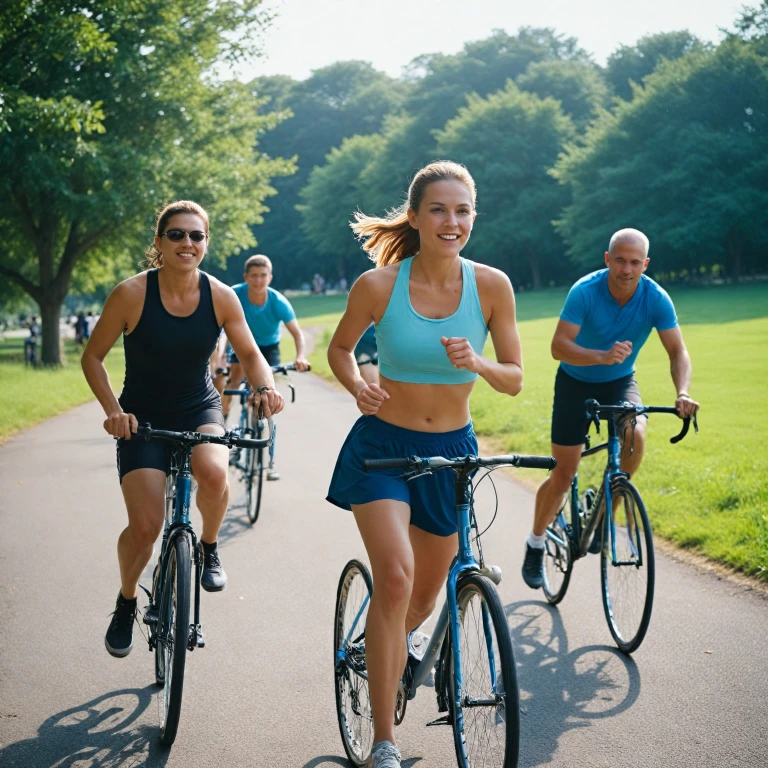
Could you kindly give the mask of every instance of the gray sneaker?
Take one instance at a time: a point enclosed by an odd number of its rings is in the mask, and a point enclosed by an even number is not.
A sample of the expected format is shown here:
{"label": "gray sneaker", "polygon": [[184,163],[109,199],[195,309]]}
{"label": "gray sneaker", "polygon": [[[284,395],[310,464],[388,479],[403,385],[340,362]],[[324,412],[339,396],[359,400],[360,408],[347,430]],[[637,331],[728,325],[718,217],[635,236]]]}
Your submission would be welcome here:
{"label": "gray sneaker", "polygon": [[278,470],[273,466],[267,469],[266,477],[268,481],[276,481],[280,479],[280,474]]}
{"label": "gray sneaker", "polygon": [[400,768],[401,764],[401,755],[395,744],[385,740],[374,744],[371,757],[371,768]]}

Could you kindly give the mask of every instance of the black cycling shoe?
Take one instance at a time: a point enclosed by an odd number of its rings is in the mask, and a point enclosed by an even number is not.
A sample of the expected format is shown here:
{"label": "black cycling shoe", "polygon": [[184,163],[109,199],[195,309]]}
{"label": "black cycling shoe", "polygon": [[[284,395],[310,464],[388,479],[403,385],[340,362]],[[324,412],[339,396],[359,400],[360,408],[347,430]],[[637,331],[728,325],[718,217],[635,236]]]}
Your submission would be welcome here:
{"label": "black cycling shoe", "polygon": [[207,554],[203,547],[204,564],[201,579],[201,585],[203,589],[209,592],[214,592],[223,590],[227,583],[227,576],[222,566],[218,553],[218,548]]}
{"label": "black cycling shoe", "polygon": [[127,656],[131,652],[133,645],[133,625],[136,614],[136,600],[127,601],[119,592],[110,625],[105,636],[105,647],[112,656],[120,658]]}
{"label": "black cycling shoe", "polygon": [[600,529],[595,530],[593,537],[588,548],[588,553],[593,554],[600,554],[602,550],[602,528],[598,528]]}
{"label": "black cycling shoe", "polygon": [[543,559],[545,552],[545,548],[535,548],[526,543],[526,552],[522,569],[522,574],[524,582],[533,589],[538,589],[542,587],[543,583]]}

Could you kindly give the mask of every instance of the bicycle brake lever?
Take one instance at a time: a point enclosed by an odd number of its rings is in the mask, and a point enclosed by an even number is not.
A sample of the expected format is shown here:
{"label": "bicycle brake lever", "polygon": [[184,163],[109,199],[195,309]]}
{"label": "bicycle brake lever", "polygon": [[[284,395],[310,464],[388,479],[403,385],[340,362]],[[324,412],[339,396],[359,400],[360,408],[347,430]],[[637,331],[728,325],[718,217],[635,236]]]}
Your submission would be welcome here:
{"label": "bicycle brake lever", "polygon": [[404,475],[399,476],[407,481],[405,482],[409,482],[421,476],[431,475],[434,473],[429,469],[424,470],[415,470],[402,474]]}

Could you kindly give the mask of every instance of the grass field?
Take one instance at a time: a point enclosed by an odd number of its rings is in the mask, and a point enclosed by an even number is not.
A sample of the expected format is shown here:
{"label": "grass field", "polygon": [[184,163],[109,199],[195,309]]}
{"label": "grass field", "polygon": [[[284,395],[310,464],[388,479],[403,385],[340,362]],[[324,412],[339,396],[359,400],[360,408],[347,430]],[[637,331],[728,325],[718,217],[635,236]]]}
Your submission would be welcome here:
{"label": "grass field", "polygon": [[[6,338],[0,340],[0,445],[17,431],[30,427],[72,407],[92,400],[93,396],[86,382],[79,364],[79,356],[73,340],[64,341],[65,363],[60,369],[33,369],[25,367],[23,361],[23,338]],[[122,344],[117,344],[105,360],[113,387],[119,391],[122,385],[124,370],[124,356]]]}
{"label": "grass field", "polygon": [[[636,478],[650,512],[655,533],[679,545],[768,581],[768,454],[761,441],[768,426],[768,404],[763,394],[768,376],[768,285],[750,285],[671,290],[694,366],[692,393],[702,404],[699,435],[692,434],[677,446],[667,440],[680,429],[674,417],[654,416],[650,423],[646,458]],[[525,361],[525,387],[515,400],[498,395],[480,380],[472,396],[473,419],[477,433],[492,438],[501,450],[529,453],[548,453],[553,380],[557,364],[550,358],[549,347],[557,316],[565,296],[564,289],[518,295],[518,314]],[[672,405],[675,395],[666,354],[654,333],[639,356],[637,376],[645,404]],[[321,314],[313,314],[310,304],[304,308],[302,324],[317,327],[318,346],[312,356],[313,371],[331,377],[324,353],[339,314],[331,315],[332,304],[326,301]],[[582,475],[598,476],[605,456],[584,461]],[[337,311],[344,310],[340,299]]]}

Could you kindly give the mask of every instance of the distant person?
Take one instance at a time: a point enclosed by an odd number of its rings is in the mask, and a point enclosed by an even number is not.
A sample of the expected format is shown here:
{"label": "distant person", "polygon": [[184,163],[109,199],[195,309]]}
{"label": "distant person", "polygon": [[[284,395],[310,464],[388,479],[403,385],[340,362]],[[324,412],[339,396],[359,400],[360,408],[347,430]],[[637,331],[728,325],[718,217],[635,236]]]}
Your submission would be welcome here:
{"label": "distant person", "polygon": [[80,349],[84,344],[88,337],[87,320],[84,312],[80,311],[77,315],[75,326],[75,336],[76,346]]}
{"label": "distant person", "polygon": [[[664,289],[644,274],[648,266],[649,241],[645,234],[635,229],[621,229],[613,235],[604,257],[606,268],[589,274],[575,283],[567,296],[551,345],[552,356],[560,362],[555,381],[551,431],[552,453],[558,464],[537,491],[533,527],[528,537],[522,573],[526,584],[535,590],[543,585],[543,560],[547,526],[552,522],[563,504],[579,465],[586,431],[585,400],[595,399],[602,404],[616,404],[622,401],[641,404],[640,392],[634,375],[636,358],[654,327],[670,359],[672,380],[676,391],[676,407],[680,418],[692,417],[700,406],[689,395],[692,367],[671,299]],[[624,427],[621,469],[631,476],[637,472],[644,454],[647,419],[640,418],[633,429],[628,422]],[[599,553],[601,540],[597,530],[589,552]]]}
{"label": "distant person", "polygon": [[27,325],[29,333],[25,340],[24,344],[25,362],[34,366],[38,364],[38,358],[37,349],[39,340],[42,334],[42,330],[37,315],[32,315]]}
{"label": "distant person", "polygon": [[[294,363],[297,371],[307,371],[310,366],[306,356],[305,340],[291,304],[281,293],[270,287],[273,278],[272,263],[265,255],[253,255],[246,261],[244,269],[244,282],[232,287],[244,311],[246,321],[254,340],[270,366],[279,365],[281,361],[280,348],[281,324],[285,324],[294,341],[296,353]],[[243,376],[243,370],[236,353],[230,349],[228,357],[231,387],[237,387]],[[228,341],[223,334],[219,343],[220,357],[216,367],[224,367],[223,352]],[[279,480],[280,475],[274,464],[270,464],[267,473],[267,479],[273,481]],[[222,402],[224,417],[228,416],[232,398],[224,395]],[[216,384],[223,389],[223,377],[219,377]]]}
{"label": "distant person", "polygon": [[92,311],[89,311],[86,316],[85,333],[85,337],[86,341],[89,339],[97,320]]}
{"label": "distant person", "polygon": [[[169,446],[163,441],[145,441],[134,437],[140,423],[150,423],[155,429],[225,434],[220,397],[211,383],[207,365],[223,327],[240,356],[244,371],[268,415],[281,411],[284,398],[274,390],[273,374],[249,333],[240,304],[232,289],[198,269],[209,247],[209,220],[205,209],[191,201],[177,201],[166,206],[157,217],[154,240],[147,252],[147,270],[120,283],[108,296],[100,320],[80,360],[87,382],[107,415],[102,427],[117,440],[117,467],[129,523],[119,536],[117,548],[121,585],[105,640],[106,650],[115,657],[125,657],[133,648],[133,629],[139,578],[152,555],[154,544],[164,527],[166,480],[170,467]],[[197,483],[196,502],[203,519],[199,553],[202,559],[201,587],[210,592],[222,591],[228,582],[217,548],[218,534],[229,504],[228,449],[222,445],[205,444],[196,446],[192,453],[192,472]],[[122,335],[125,349],[125,380],[120,398],[115,398],[104,363],[105,357]]]}

